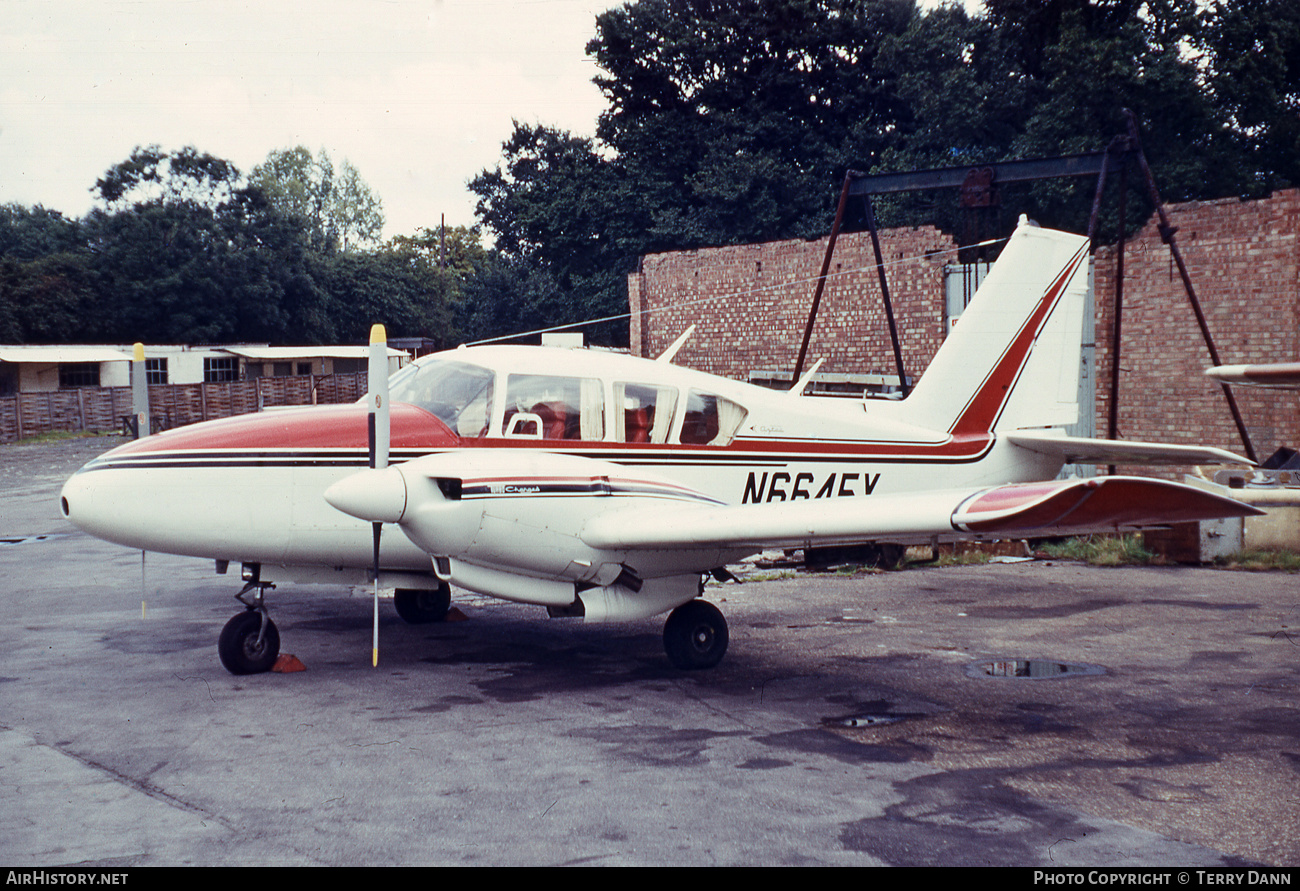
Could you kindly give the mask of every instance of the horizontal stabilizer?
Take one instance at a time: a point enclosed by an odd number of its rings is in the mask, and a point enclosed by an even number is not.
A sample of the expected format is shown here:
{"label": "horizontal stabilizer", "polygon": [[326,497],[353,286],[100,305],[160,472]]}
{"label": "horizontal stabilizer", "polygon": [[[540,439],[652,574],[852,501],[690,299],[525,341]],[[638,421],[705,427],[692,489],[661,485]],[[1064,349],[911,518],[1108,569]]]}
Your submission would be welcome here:
{"label": "horizontal stabilizer", "polygon": [[1178,483],[1134,477],[1103,477],[968,489],[728,506],[685,505],[617,510],[592,519],[582,531],[582,539],[592,547],[619,549],[726,547],[805,547],[877,541],[924,542],[932,536],[1014,538],[1038,537],[1125,530],[1196,520],[1257,515],[1260,510],[1223,496]]}
{"label": "horizontal stabilizer", "polygon": [[1218,448],[1122,440],[1106,440],[1062,435],[1054,430],[1019,430],[1004,435],[1007,440],[1017,446],[1058,459],[1067,464],[1114,465],[1118,464],[1141,465],[1254,464],[1250,460]]}

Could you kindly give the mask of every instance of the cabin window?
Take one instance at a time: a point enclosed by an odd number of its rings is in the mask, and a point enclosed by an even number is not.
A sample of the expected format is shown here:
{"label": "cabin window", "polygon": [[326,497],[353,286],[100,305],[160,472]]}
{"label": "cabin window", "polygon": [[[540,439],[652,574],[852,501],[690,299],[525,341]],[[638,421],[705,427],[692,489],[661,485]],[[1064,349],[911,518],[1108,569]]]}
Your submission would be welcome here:
{"label": "cabin window", "polygon": [[687,404],[680,435],[680,442],[686,444],[726,445],[730,443],[747,415],[747,410],[733,401],[717,395],[691,389],[688,396]]}
{"label": "cabin window", "polygon": [[[542,375],[509,375],[507,384],[503,430],[504,435],[538,437],[544,439],[603,440],[604,417],[602,384],[600,380]],[[528,415],[517,424],[511,423],[516,414]]]}
{"label": "cabin window", "polygon": [[623,407],[621,417],[616,410],[611,420],[613,429],[611,438],[615,441],[634,443],[663,443],[667,440],[677,402],[678,392],[675,388],[636,383],[614,382],[614,405]]}
{"label": "cabin window", "polygon": [[491,415],[494,385],[494,372],[478,366],[456,361],[436,361],[408,366],[390,380],[390,401],[415,405],[435,415],[459,436],[474,438],[486,435]]}

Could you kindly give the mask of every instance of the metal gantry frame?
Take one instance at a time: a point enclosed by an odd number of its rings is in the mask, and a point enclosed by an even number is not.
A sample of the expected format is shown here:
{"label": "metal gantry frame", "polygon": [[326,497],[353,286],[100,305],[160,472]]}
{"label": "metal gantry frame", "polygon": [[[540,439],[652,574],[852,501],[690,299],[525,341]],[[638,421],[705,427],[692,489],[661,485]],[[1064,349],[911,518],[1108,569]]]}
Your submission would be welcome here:
{"label": "metal gantry frame", "polygon": [[[1139,138],[1135,116],[1126,108],[1127,132],[1113,138],[1104,151],[1057,157],[999,162],[969,167],[955,167],[872,175],[850,170],[845,177],[821,270],[817,282],[793,377],[797,381],[801,376],[834,251],[850,198],[861,198],[865,204],[865,218],[870,233],[898,377],[905,397],[908,391],[900,343],[889,291],[871,196],[956,187],[962,190],[964,206],[987,206],[987,194],[1001,184],[1065,177],[1096,176],[1097,184],[1087,234],[1095,252],[1096,226],[1108,174],[1120,174],[1119,210],[1115,292],[1115,312],[1111,348],[1112,375],[1107,438],[1117,439],[1120,347],[1122,323],[1127,180],[1130,167],[1137,166],[1159,219],[1158,229],[1175,262],[1214,367],[1222,364],[1174,235],[1178,229],[1170,224]],[[1249,460],[1258,461],[1251,440],[1229,384],[1220,384]]]}

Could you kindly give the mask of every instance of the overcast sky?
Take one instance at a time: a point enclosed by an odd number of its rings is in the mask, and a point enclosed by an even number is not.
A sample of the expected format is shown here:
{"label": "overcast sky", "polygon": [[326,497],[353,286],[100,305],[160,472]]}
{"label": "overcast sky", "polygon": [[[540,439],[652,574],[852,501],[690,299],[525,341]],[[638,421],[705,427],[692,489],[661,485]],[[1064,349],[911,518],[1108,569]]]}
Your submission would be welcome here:
{"label": "overcast sky", "polygon": [[388,236],[437,226],[442,213],[450,226],[474,223],[474,201],[465,184],[481,170],[497,166],[515,119],[591,135],[604,102],[592,79],[598,71],[585,53],[597,13],[618,4],[609,0],[153,0],[0,0],[0,203],[39,204],[76,218],[92,207],[90,189],[107,168],[127,158],[136,146],[156,144],[169,151],[189,145],[231,161],[246,173],[275,149],[303,145],[351,162],[384,202]]}
{"label": "overcast sky", "polygon": [[543,123],[590,136],[603,105],[585,49],[605,0],[260,0],[86,0],[79,2],[0,0],[0,203],[40,204],[79,217],[92,206],[90,189],[107,168],[127,158],[136,145],[159,144],[165,151],[189,145],[232,161],[246,173],[275,149],[303,145],[352,162],[384,202],[389,236],[437,226],[442,213],[450,225],[474,223],[473,201],[465,183],[482,169],[496,166],[514,120]]}

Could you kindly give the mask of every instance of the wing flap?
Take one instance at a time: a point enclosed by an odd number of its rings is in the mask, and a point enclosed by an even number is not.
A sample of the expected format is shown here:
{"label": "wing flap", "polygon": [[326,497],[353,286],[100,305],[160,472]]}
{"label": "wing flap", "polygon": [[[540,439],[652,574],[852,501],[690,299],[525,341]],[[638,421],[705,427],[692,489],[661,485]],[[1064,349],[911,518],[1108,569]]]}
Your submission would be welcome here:
{"label": "wing flap", "polygon": [[580,536],[591,547],[618,549],[725,547],[807,547],[873,541],[924,541],[933,536],[1013,538],[1043,537],[1101,531],[1115,531],[1205,519],[1258,515],[1261,510],[1226,497],[1179,483],[1132,477],[1104,477],[1091,479],[1015,484],[984,488],[807,501],[723,506],[680,505],[621,509],[592,518],[584,527]]}

